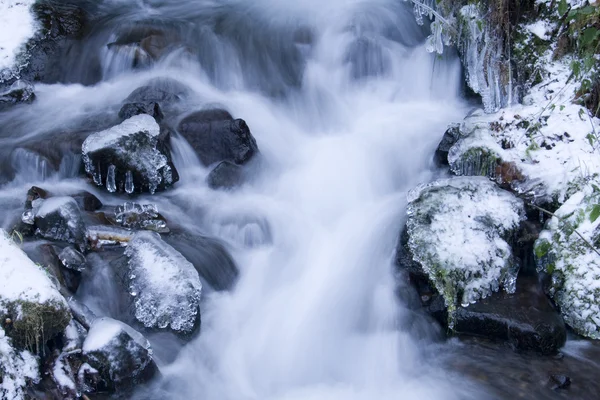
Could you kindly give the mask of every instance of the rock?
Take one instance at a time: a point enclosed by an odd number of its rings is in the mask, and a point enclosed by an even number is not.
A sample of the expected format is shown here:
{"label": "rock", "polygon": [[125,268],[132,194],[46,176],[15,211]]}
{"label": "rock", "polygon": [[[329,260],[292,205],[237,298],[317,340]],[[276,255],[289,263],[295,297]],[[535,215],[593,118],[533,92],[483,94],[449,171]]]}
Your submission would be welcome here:
{"label": "rock", "polygon": [[34,86],[27,81],[17,80],[8,87],[4,88],[0,85],[0,111],[17,104],[25,104],[32,103],[35,99]]}
{"label": "rock", "polygon": [[147,115],[137,115],[110,129],[90,135],[82,145],[83,160],[87,174],[91,177],[96,185],[101,186],[105,184],[108,192],[125,192],[129,194],[136,192],[148,192],[153,193],[158,190],[164,190],[179,180],[176,169],[171,161],[170,153],[167,149],[168,138],[161,135],[158,125],[153,118]]}
{"label": "rock", "polygon": [[231,289],[235,283],[239,275],[239,271],[234,261],[228,252],[221,243],[216,240],[211,238],[181,233],[166,236],[164,240],[191,262],[200,276],[209,286],[218,291]]}
{"label": "rock", "polygon": [[556,374],[552,374],[549,378],[549,385],[552,390],[564,389],[568,388],[571,384],[571,378],[565,375]]}
{"label": "rock", "polygon": [[230,189],[241,184],[243,181],[243,170],[240,166],[228,161],[222,161],[210,172],[207,178],[208,186],[214,189]]}
{"label": "rock", "polygon": [[14,346],[19,349],[27,349],[38,354],[42,352],[45,342],[62,333],[71,320],[69,308],[65,300],[56,289],[42,268],[33,263],[7,236],[5,232],[0,230],[0,295],[0,325],[6,335],[12,338]]}
{"label": "rock", "polygon": [[460,124],[451,124],[446,131],[434,154],[434,161],[437,166],[448,166],[448,155],[449,151],[455,143],[459,140],[460,136]]}
{"label": "rock", "polygon": [[189,143],[198,155],[202,163],[207,166],[222,161],[229,161],[236,164],[243,164],[250,160],[259,151],[256,142],[244,120],[240,119],[233,119],[226,110],[210,109],[196,112],[184,118],[178,125],[178,131]]}
{"label": "rock", "polygon": [[595,339],[600,339],[600,273],[600,196],[600,183],[596,176],[569,198],[554,214],[555,216],[548,220],[546,226],[535,243],[534,251],[539,271],[548,274],[551,278],[548,287],[548,293],[559,307],[566,323],[579,334]]}
{"label": "rock", "polygon": [[75,200],[69,197],[51,197],[47,199],[37,199],[32,202],[32,208],[24,212],[22,219],[24,223],[31,223],[35,230],[35,234],[50,240],[61,241],[76,244],[81,248],[85,248],[85,235],[86,229],[83,221],[81,212]]}
{"label": "rock", "polygon": [[161,122],[164,118],[163,109],[169,110],[183,99],[189,94],[189,89],[179,82],[175,80],[167,78],[159,78],[149,81],[148,84],[135,90],[124,100],[124,104],[119,113],[119,117],[124,120],[140,114],[147,114],[153,117],[157,122]]}
{"label": "rock", "polygon": [[77,203],[81,210],[92,212],[102,208],[103,204],[96,196],[89,192],[85,191],[81,191],[70,195]]}
{"label": "rock", "polygon": [[408,215],[405,238],[401,237],[398,260],[402,267],[418,271],[427,276],[433,287],[443,296],[450,315],[450,324],[452,328],[452,315],[458,304],[466,305],[488,296],[502,287],[509,292],[514,292],[518,265],[514,262],[510,246],[507,242],[515,233],[524,217],[523,202],[510,193],[500,189],[492,182],[485,178],[451,178],[417,188],[409,194]]}
{"label": "rock", "polygon": [[145,327],[151,329],[172,331],[182,337],[189,337],[200,325],[200,302],[202,286],[197,272],[193,265],[180,253],[162,240],[158,234],[153,232],[143,231],[135,234],[129,243],[125,252],[128,260],[128,267],[129,293],[132,298],[135,319]]}
{"label": "rock", "polygon": [[[101,386],[97,384],[97,389],[103,389],[113,392],[119,390],[130,389],[137,385],[148,381],[158,374],[158,369],[152,357],[152,350],[149,342],[138,332],[124,323],[108,318],[101,318],[94,322],[83,345],[83,361],[97,372],[102,382]],[[85,379],[86,372],[84,369],[83,374]]]}
{"label": "rock", "polygon": [[72,247],[71,246],[67,246],[59,252],[58,257],[63,266],[67,269],[74,271],[80,272],[84,270],[87,266],[86,259],[84,255]]}
{"label": "rock", "polygon": [[456,313],[454,329],[456,333],[485,337],[491,339],[505,341],[519,350],[538,352],[542,354],[556,354],[566,341],[566,329],[561,317],[544,294],[535,277],[518,277],[516,292],[512,294],[506,293],[494,293],[490,296],[466,307],[460,307]]}
{"label": "rock", "polygon": [[55,247],[49,244],[39,244],[35,242],[30,244],[26,243],[23,245],[23,249],[31,260],[44,268],[44,269],[53,280],[60,293],[66,296],[73,294],[76,292],[81,282],[81,271],[66,269],[62,263]]}

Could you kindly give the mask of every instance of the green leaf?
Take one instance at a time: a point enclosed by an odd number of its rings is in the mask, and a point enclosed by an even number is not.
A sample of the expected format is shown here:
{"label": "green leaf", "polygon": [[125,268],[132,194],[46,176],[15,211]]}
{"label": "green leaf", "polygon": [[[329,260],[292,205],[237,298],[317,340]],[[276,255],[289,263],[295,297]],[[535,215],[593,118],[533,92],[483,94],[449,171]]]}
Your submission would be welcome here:
{"label": "green leaf", "polygon": [[589,27],[587,28],[586,28],[581,36],[580,43],[581,41],[582,46],[587,46],[593,43],[599,37],[600,33],[600,32],[597,28],[593,27]]}
{"label": "green leaf", "polygon": [[558,5],[558,12],[561,17],[564,16],[568,9],[568,5],[566,0],[561,0]]}
{"label": "green leaf", "polygon": [[594,135],[592,133],[588,133],[586,136],[586,137],[588,140],[591,146],[594,146],[594,143],[596,139]]}
{"label": "green leaf", "polygon": [[594,223],[600,216],[600,204],[595,204],[592,208],[589,218],[592,223]]}
{"label": "green leaf", "polygon": [[571,63],[571,67],[573,74],[575,77],[579,77],[581,72],[581,65],[578,61],[574,61]]}
{"label": "green leaf", "polygon": [[565,106],[563,105],[560,106],[560,111],[563,111],[565,108]]}

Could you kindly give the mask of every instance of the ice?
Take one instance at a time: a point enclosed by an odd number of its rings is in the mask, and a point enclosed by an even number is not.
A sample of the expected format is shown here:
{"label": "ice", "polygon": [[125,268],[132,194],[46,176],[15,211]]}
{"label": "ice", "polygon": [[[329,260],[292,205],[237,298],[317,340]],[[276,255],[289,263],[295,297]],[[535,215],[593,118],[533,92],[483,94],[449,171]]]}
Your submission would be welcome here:
{"label": "ice", "polygon": [[414,260],[419,263],[437,289],[443,296],[450,311],[454,310],[457,304],[467,305],[488,296],[501,286],[510,293],[515,290],[516,265],[512,262],[512,254],[507,240],[516,229],[524,217],[523,202],[511,194],[496,187],[494,183],[485,178],[452,178],[424,186],[413,192],[407,210],[408,214],[407,231],[409,239],[408,244]]}
{"label": "ice", "polygon": [[600,259],[598,244],[600,240],[600,179],[594,177],[580,191],[574,194],[555,212],[555,216],[548,221],[546,228],[541,234],[535,245],[535,252],[539,270],[552,275],[552,286],[550,292],[559,306],[565,320],[578,334],[600,340]]}
{"label": "ice", "polygon": [[86,266],[86,260],[84,255],[72,247],[68,246],[61,250],[58,256],[60,260],[64,267],[77,271],[83,271]]}
{"label": "ice", "polygon": [[[51,197],[47,199],[37,199],[32,202],[32,211],[34,215],[34,221],[36,228],[36,233],[45,238],[55,240],[65,241],[82,245],[85,231],[85,227],[79,207],[77,203],[72,197]],[[23,214],[22,220],[25,222],[30,220],[30,215]]]}
{"label": "ice", "polygon": [[17,65],[19,60],[18,56],[25,48],[26,42],[33,37],[39,28],[39,24],[35,20],[33,13],[30,11],[30,7],[35,3],[35,0],[0,0],[0,33],[0,82],[13,76],[18,73],[20,65]]}
{"label": "ice", "polygon": [[110,147],[118,143],[121,138],[139,132],[145,132],[152,137],[158,137],[159,133],[159,127],[155,120],[149,115],[144,114],[135,116],[116,126],[90,136],[85,140],[82,149],[84,154],[94,152],[102,149],[106,147]]}
{"label": "ice", "polygon": [[93,243],[97,246],[101,246],[102,244],[106,244],[127,243],[132,239],[133,235],[131,231],[113,226],[99,225],[88,227],[86,235],[89,241]]}
{"label": "ice", "polygon": [[199,319],[199,309],[202,286],[197,272],[193,265],[178,252],[162,240],[159,235],[153,232],[137,232],[129,244],[126,250],[129,268],[129,288],[134,300],[135,318],[148,328],[169,328],[178,333],[188,334],[193,332]]}
{"label": "ice", "polygon": [[165,233],[169,231],[166,225],[166,222],[160,218],[156,205],[152,204],[141,204],[130,202],[126,202],[122,205],[116,207],[115,214],[115,219],[118,224],[128,229],[143,229],[156,231],[161,233]]}
{"label": "ice", "polygon": [[116,187],[116,181],[115,174],[116,166],[114,165],[110,165],[108,169],[106,180],[106,187],[108,191],[112,193],[116,192],[117,188]]}
{"label": "ice", "polygon": [[38,371],[38,361],[32,354],[27,351],[18,351],[13,348],[10,338],[7,337],[4,330],[0,326],[0,397],[4,400],[20,400],[25,398],[25,391],[27,383],[30,380],[37,383],[40,379]]}
{"label": "ice", "polygon": [[129,194],[131,194],[133,193],[135,188],[133,178],[133,174],[129,169],[126,173],[125,188],[125,192]]}

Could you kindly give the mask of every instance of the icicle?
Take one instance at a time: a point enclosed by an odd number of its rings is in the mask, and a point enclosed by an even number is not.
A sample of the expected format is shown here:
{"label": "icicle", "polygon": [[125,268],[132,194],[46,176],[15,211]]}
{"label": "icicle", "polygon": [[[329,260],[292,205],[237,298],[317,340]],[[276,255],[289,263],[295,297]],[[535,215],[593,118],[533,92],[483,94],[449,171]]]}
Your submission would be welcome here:
{"label": "icicle", "polygon": [[106,186],[108,191],[112,193],[116,192],[115,172],[116,168],[114,165],[110,165],[108,169],[106,181]]}
{"label": "icicle", "polygon": [[126,173],[125,180],[125,189],[126,193],[131,194],[134,192],[134,187],[133,174],[129,169]]}

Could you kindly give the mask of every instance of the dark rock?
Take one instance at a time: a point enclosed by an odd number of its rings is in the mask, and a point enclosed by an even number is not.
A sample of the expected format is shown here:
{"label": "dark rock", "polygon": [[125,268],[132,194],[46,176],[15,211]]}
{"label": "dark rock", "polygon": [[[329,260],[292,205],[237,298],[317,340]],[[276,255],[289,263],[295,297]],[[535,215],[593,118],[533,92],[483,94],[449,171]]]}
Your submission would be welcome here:
{"label": "dark rock", "polygon": [[549,385],[553,390],[564,389],[569,387],[571,383],[571,378],[565,375],[556,374],[552,374],[549,378]]}
{"label": "dark rock", "polygon": [[203,164],[207,166],[222,161],[229,161],[236,164],[243,164],[251,159],[259,151],[256,142],[244,120],[240,119],[233,119],[226,110],[212,110],[199,111],[187,116],[179,123],[178,131],[189,143],[198,155]]}
{"label": "dark rock", "polygon": [[227,189],[240,185],[243,181],[243,169],[239,165],[226,161],[222,161],[210,172],[207,178],[208,186],[214,189],[224,188]]}
{"label": "dark rock", "polygon": [[73,271],[80,272],[84,270],[87,266],[86,259],[84,255],[72,247],[68,246],[58,252],[58,257],[61,263],[65,268]]}
{"label": "dark rock", "polygon": [[32,201],[32,209],[25,211],[23,215],[23,222],[27,223],[31,222],[35,229],[36,234],[46,239],[71,243],[78,245],[82,249],[86,247],[85,242],[85,226],[80,209],[76,201],[69,197],[51,197],[45,200],[39,199]]}
{"label": "dark rock", "polygon": [[451,124],[446,131],[434,154],[434,161],[437,166],[448,166],[448,153],[451,147],[459,140],[460,136],[460,124]]}
{"label": "dark rock", "polygon": [[92,212],[102,208],[103,204],[96,196],[91,193],[86,191],[82,191],[71,195],[72,198],[76,201],[80,208],[85,211]]}
{"label": "dark rock", "polygon": [[465,308],[459,307],[455,316],[455,331],[460,334],[479,336],[497,340],[506,341],[519,350],[533,351],[545,354],[552,354],[557,352],[559,348],[563,346],[566,340],[566,329],[561,317],[539,286],[536,279],[532,277],[520,277],[517,283],[517,292],[512,294],[501,292],[492,294],[491,296]]}
{"label": "dark rock", "polygon": [[108,318],[101,318],[94,322],[83,345],[83,360],[90,366],[97,371],[99,380],[95,379],[92,370],[82,371],[83,378],[92,391],[100,391],[104,390],[112,392],[130,389],[137,385],[148,381],[158,374],[158,368],[152,357],[152,352],[149,342],[138,332],[124,323]]}
{"label": "dark rock", "polygon": [[21,80],[17,80],[8,87],[4,88],[0,85],[0,111],[14,105],[32,103],[35,99],[34,87],[31,83]]}
{"label": "dark rock", "polygon": [[68,270],[64,268],[54,246],[47,244],[43,244],[31,243],[23,246],[23,249],[31,260],[44,267],[57,285],[62,295],[69,295],[75,293],[77,290],[81,281],[81,274],[75,270]]}
{"label": "dark rock", "polygon": [[145,115],[139,115],[129,119],[118,125],[107,130],[93,134],[86,139],[82,146],[83,159],[86,172],[98,186],[106,185],[108,192],[125,192],[131,194],[135,192],[148,192],[153,193],[158,190],[164,190],[179,180],[179,176],[171,160],[171,156],[167,144],[169,140],[168,132],[161,131],[154,119]]}
{"label": "dark rock", "polygon": [[178,251],[188,260],[192,263],[202,279],[215,290],[228,290],[232,288],[236,281],[239,274],[238,268],[229,253],[220,242],[215,239],[183,233],[176,233],[164,237],[165,241]]}
{"label": "dark rock", "polygon": [[124,100],[124,104],[119,112],[119,116],[122,121],[135,115],[146,114],[153,116],[157,122],[161,122],[164,118],[163,109],[169,109],[186,97],[189,93],[189,89],[179,82],[175,80],[167,78],[158,78],[148,82],[146,85],[135,90]]}

